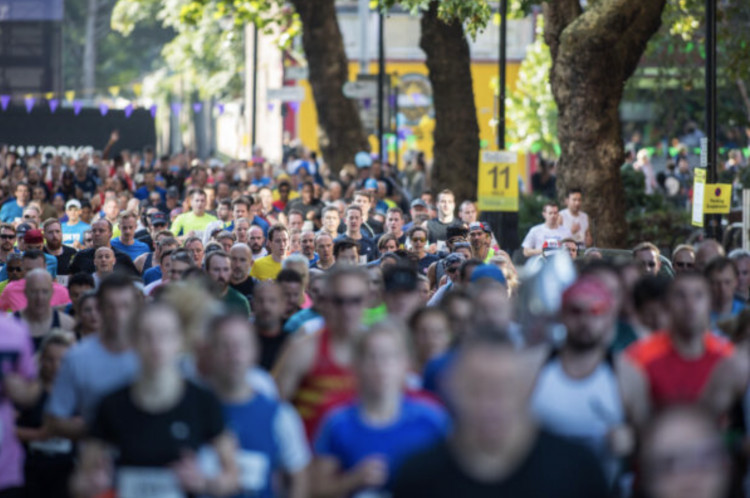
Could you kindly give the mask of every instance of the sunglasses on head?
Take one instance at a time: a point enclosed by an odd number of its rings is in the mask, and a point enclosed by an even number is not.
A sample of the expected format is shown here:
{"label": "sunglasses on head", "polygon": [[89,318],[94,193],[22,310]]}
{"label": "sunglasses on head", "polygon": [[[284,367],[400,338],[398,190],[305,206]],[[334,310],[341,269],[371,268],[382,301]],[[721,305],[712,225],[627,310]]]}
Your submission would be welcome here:
{"label": "sunglasses on head", "polygon": [[358,306],[364,304],[364,296],[338,296],[334,295],[330,297],[330,302],[336,306],[342,307],[345,306]]}

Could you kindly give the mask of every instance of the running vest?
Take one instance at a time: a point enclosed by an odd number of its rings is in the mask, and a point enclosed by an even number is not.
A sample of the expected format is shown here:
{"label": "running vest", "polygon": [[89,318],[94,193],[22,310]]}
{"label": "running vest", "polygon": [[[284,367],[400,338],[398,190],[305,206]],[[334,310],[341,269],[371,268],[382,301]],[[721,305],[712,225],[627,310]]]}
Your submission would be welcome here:
{"label": "running vest", "polygon": [[618,459],[609,453],[607,436],[611,429],[624,423],[625,413],[611,353],[608,353],[606,358],[587,378],[577,379],[571,378],[565,373],[557,351],[553,351],[540,372],[531,399],[531,412],[542,426],[554,433],[582,443],[592,450],[602,464],[610,482],[615,478],[618,470]]}
{"label": "running vest", "polygon": [[314,364],[311,369],[302,380],[292,402],[303,421],[308,439],[312,440],[319,424],[327,409],[332,407],[334,401],[353,396],[355,392],[355,380],[351,369],[339,365],[335,363],[330,350],[330,332],[326,326],[321,332]]}

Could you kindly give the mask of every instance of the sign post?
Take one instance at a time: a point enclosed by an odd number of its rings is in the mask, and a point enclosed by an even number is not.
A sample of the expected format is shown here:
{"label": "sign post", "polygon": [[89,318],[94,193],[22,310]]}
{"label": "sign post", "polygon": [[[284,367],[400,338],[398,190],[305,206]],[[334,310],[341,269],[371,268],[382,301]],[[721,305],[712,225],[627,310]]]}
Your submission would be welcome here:
{"label": "sign post", "polygon": [[704,194],[706,183],[706,169],[702,167],[694,169],[693,203],[692,208],[692,225],[698,227],[704,227]]}
{"label": "sign post", "polygon": [[482,151],[479,168],[477,196],[478,200],[478,210],[485,212],[517,212],[519,208],[519,201],[517,153],[513,151]]}

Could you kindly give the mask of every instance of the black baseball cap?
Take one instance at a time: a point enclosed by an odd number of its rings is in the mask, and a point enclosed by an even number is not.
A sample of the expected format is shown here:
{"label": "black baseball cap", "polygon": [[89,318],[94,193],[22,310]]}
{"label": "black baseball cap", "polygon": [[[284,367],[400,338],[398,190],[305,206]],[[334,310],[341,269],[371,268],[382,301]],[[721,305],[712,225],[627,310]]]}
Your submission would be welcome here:
{"label": "black baseball cap", "polygon": [[161,224],[167,225],[169,222],[168,218],[166,214],[161,212],[157,212],[150,215],[150,221],[152,225],[156,225]]}
{"label": "black baseball cap", "polygon": [[405,266],[399,264],[386,268],[383,275],[385,292],[412,292],[417,290],[418,276],[417,271],[411,267]]}

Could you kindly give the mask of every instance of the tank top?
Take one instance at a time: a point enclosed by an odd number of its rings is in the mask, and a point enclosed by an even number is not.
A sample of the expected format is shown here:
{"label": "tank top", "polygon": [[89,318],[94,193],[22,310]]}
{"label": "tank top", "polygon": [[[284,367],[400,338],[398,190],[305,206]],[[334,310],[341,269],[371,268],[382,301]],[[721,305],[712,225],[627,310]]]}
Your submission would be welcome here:
{"label": "tank top", "polygon": [[611,353],[607,354],[606,360],[599,364],[589,376],[581,379],[572,379],[564,370],[557,351],[553,351],[539,374],[531,400],[531,411],[541,425],[554,433],[581,443],[590,448],[602,464],[610,483],[617,475],[619,464],[618,459],[609,452],[607,436],[611,429],[625,422],[625,413]]}
{"label": "tank top", "polygon": [[142,273],[149,269],[153,266],[153,252],[149,252],[144,262],[142,270]]}
{"label": "tank top", "polygon": [[335,400],[353,396],[355,392],[355,381],[352,371],[348,368],[336,364],[330,351],[330,332],[327,327],[322,329],[314,364],[308,373],[304,376],[292,401],[303,421],[308,439],[312,440],[315,435],[318,426],[327,409],[333,405]]}

